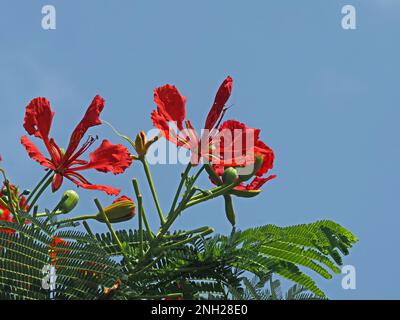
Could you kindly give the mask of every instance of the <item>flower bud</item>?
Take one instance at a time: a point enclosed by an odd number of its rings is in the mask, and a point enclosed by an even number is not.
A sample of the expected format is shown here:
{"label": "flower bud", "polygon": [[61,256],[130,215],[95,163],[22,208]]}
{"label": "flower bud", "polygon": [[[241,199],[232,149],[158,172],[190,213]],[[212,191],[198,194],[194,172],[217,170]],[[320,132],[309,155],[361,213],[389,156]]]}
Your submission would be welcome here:
{"label": "flower bud", "polygon": [[229,195],[225,195],[224,197],[225,203],[225,210],[226,216],[229,222],[231,223],[232,227],[234,227],[236,223],[236,218],[235,211],[233,207],[233,204],[232,199]]}
{"label": "flower bud", "polygon": [[228,185],[233,183],[238,177],[237,171],[236,169],[232,167],[227,167],[229,168],[225,169],[222,175],[222,179],[223,183]]}
{"label": "flower bud", "polygon": [[73,190],[68,190],[66,191],[65,191],[62,198],[67,197],[65,201],[60,205],[59,210],[63,213],[65,214],[68,213],[74,209],[78,203],[79,199],[79,195]]}
{"label": "flower bud", "polygon": [[135,149],[138,155],[137,157],[140,158],[144,156],[147,152],[149,148],[152,144],[158,140],[158,136],[156,136],[150,140],[148,142],[147,137],[144,131],[141,131],[136,137],[134,144]]}
{"label": "flower bud", "polygon": [[[127,221],[131,219],[135,216],[135,212],[136,206],[134,202],[129,198],[124,195],[116,200],[110,205],[104,208],[104,212],[108,219],[110,223],[117,223]],[[95,217],[96,220],[100,222],[105,222],[104,217],[100,211]]]}
{"label": "flower bud", "polygon": [[252,172],[250,174],[242,175],[240,173],[240,167],[239,170],[239,177],[242,182],[244,182],[252,178],[257,172],[261,167],[263,163],[263,159],[262,156],[258,155],[256,155],[255,158],[255,162],[252,164],[253,168]]}
{"label": "flower bud", "polygon": [[135,148],[139,156],[144,155],[146,152],[145,148],[147,141],[147,137],[143,130],[136,136],[135,143]]}

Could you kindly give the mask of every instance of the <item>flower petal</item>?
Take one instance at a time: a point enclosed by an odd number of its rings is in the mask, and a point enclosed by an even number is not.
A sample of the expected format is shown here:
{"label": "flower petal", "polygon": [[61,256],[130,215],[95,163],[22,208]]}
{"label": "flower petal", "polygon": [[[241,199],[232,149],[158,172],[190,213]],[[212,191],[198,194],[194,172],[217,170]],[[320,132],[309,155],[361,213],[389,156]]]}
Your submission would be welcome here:
{"label": "flower petal", "polygon": [[180,146],[184,145],[185,141],[185,139],[180,136],[176,131],[174,127],[174,126],[169,125],[172,123],[168,123],[164,116],[157,111],[153,110],[151,114],[151,119],[153,123],[154,126],[160,130],[162,135],[169,141],[173,143],[178,146]]}
{"label": "flower petal", "polygon": [[268,181],[276,178],[278,176],[274,175],[272,175],[265,178],[255,177],[251,183],[246,186],[246,190],[258,190]]}
{"label": "flower petal", "polygon": [[133,202],[133,200],[125,195],[122,196],[113,201],[113,204],[119,202],[124,201],[128,201]]}
{"label": "flower petal", "polygon": [[95,151],[90,154],[90,162],[85,165],[79,166],[73,168],[69,168],[68,171],[79,171],[93,168],[101,172],[111,172],[115,174],[119,174],[124,172],[132,163],[132,159],[128,149],[124,146],[120,144],[112,144],[107,140],[103,140],[102,144]]}
{"label": "flower petal", "polygon": [[259,139],[256,143],[255,148],[255,153],[261,155],[263,159],[263,163],[261,167],[257,172],[256,175],[260,177],[261,176],[265,174],[271,169],[273,168],[274,157],[274,153],[272,149],[268,147],[265,143],[260,140]]}
{"label": "flower petal", "polygon": [[83,118],[74,130],[71,136],[69,144],[67,149],[65,153],[64,159],[68,159],[72,155],[79,145],[80,142],[87,130],[91,127],[99,125],[102,123],[99,117],[103,109],[105,104],[105,100],[100,96],[96,95],[87,110]]}
{"label": "flower petal", "polygon": [[[113,195],[117,196],[120,192],[120,190],[113,187],[101,185],[95,185],[90,183],[84,178],[80,175],[76,173],[69,173],[65,175],[65,177],[80,187],[90,190],[97,190],[106,192],[109,195]],[[74,177],[78,178],[76,179],[72,178]]]}
{"label": "flower petal", "polygon": [[38,97],[30,101],[26,108],[24,122],[23,126],[29,135],[33,135],[44,140],[47,140],[49,133],[54,113],[50,107],[50,103],[47,99],[42,97]]}
{"label": "flower petal", "polygon": [[223,82],[219,88],[219,89],[217,93],[213,104],[207,117],[204,128],[210,130],[214,127],[220,117],[221,114],[225,105],[231,94],[232,90],[232,84],[233,80],[229,75]]}
{"label": "flower petal", "polygon": [[218,150],[222,158],[222,163],[226,166],[238,166],[236,165],[245,166],[254,162],[255,145],[259,138],[260,130],[246,126],[245,124],[235,120],[229,120],[220,125],[219,134],[214,137],[212,143]]}
{"label": "flower petal", "polygon": [[58,173],[54,174],[52,182],[52,192],[56,192],[61,186],[63,181],[63,175],[62,175]]}
{"label": "flower petal", "polygon": [[182,130],[183,128],[182,124],[186,116],[186,108],[185,106],[186,102],[186,98],[180,94],[178,90],[175,86],[167,84],[154,90],[154,101],[158,107],[157,111],[165,120],[167,122],[173,121],[176,122],[179,130]]}
{"label": "flower petal", "polygon": [[28,153],[29,157],[30,157],[40,163],[41,165],[51,169],[54,170],[53,166],[51,161],[44,156],[35,145],[31,142],[27,136],[22,136],[21,139],[21,143],[25,148]]}

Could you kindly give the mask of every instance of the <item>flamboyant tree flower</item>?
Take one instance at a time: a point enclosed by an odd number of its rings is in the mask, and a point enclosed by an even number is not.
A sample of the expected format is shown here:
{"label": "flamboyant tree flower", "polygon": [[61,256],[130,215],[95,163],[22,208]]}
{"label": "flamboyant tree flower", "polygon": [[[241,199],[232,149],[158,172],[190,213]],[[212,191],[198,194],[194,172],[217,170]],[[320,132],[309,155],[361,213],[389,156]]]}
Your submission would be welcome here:
{"label": "flamboyant tree flower", "polygon": [[[249,196],[250,194],[254,195],[258,193],[263,185],[268,181],[272,179],[276,178],[276,175],[266,175],[273,167],[274,158],[275,158],[273,150],[269,147],[259,138],[260,134],[260,129],[253,129],[255,133],[254,140],[254,157],[258,156],[262,159],[262,163],[258,170],[255,172],[254,177],[251,182],[247,183],[243,182],[236,186],[232,192],[234,194],[241,195],[245,195]],[[228,126],[230,130],[240,129],[247,126],[237,121],[230,121],[222,126]],[[218,164],[213,166],[214,170],[218,176],[222,177],[226,169],[233,166],[229,166]],[[244,193],[239,191],[254,191],[250,193]],[[215,183],[217,183],[212,179],[210,180]]]}
{"label": "flamboyant tree flower", "polygon": [[[244,164],[252,162],[254,158],[253,148],[254,149],[253,141],[256,133],[253,129],[244,126],[239,130],[234,131],[230,129],[233,120],[229,120],[225,122],[220,126],[222,119],[227,109],[225,105],[231,95],[233,79],[228,76],[220,86],[206,120],[204,125],[203,134],[199,135],[194,129],[190,121],[186,119],[186,98],[180,94],[178,90],[175,86],[167,84],[154,90],[154,100],[157,106],[157,110],[153,110],[151,114],[151,118],[155,127],[159,129],[164,137],[179,147],[183,147],[191,150],[192,154],[191,164],[197,164],[201,158],[213,163],[222,163],[226,165]],[[238,141],[242,142],[238,147]]]}
{"label": "flamboyant tree flower", "polygon": [[[3,221],[10,222],[10,223],[14,222],[14,220],[11,215],[10,211],[2,205],[0,203],[0,220]],[[0,233],[11,234],[15,233],[15,230],[4,228],[0,226]]]}
{"label": "flamboyant tree flower", "polygon": [[61,262],[58,256],[60,254],[68,254],[69,250],[64,248],[68,247],[68,242],[63,239],[59,237],[55,236],[54,236],[50,245],[49,252],[50,259],[51,265],[56,266],[54,267],[58,268],[58,264]]}
{"label": "flamboyant tree flower", "polygon": [[[23,211],[29,207],[26,205],[26,198],[20,194],[17,186],[10,184],[9,187],[11,195],[12,201],[15,206],[14,210]],[[15,223],[15,218],[13,217],[9,207],[6,205],[5,201],[0,201],[0,220],[5,221],[11,223]],[[0,227],[0,233],[12,234],[15,233],[15,230]],[[8,197],[8,192],[6,186],[3,186],[0,191],[0,199],[4,196]],[[29,221],[25,221],[25,223],[29,223]]]}
{"label": "flamboyant tree flower", "polygon": [[47,159],[32,142],[25,136],[21,137],[21,142],[26,149],[30,157],[38,162],[46,168],[54,171],[52,186],[53,193],[60,188],[65,177],[80,187],[92,190],[100,190],[105,192],[110,195],[118,195],[121,190],[108,186],[91,184],[79,172],[84,170],[93,169],[102,172],[111,172],[115,174],[123,173],[130,165],[132,161],[130,154],[127,148],[120,144],[112,144],[107,140],[103,140],[100,146],[89,155],[90,161],[79,159],[97,139],[89,136],[87,140],[79,147],[81,141],[89,128],[98,125],[102,123],[99,117],[101,112],[104,108],[105,102],[103,98],[98,95],[93,99],[83,118],[72,133],[68,146],[65,152],[56,144],[53,138],[48,137],[54,114],[47,99],[40,97],[34,99],[27,105],[24,122],[24,127],[29,135],[33,135],[43,141],[49,154]]}

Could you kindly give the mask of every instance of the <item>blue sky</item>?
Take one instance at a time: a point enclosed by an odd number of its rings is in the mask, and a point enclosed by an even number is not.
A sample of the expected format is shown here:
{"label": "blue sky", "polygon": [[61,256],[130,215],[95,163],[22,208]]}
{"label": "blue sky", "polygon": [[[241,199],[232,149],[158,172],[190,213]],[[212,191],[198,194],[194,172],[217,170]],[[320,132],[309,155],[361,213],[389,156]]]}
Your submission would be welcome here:
{"label": "blue sky", "polygon": [[[345,299],[376,298],[398,298],[399,277],[398,232],[400,222],[398,192],[400,185],[399,101],[400,3],[395,0],[344,1],[296,0],[264,1],[150,1],[106,0],[66,1],[32,1],[15,0],[0,2],[0,96],[1,126],[0,153],[11,180],[22,187],[32,188],[43,174],[42,167],[28,158],[18,139],[24,133],[22,122],[27,101],[37,96],[45,96],[51,101],[55,116],[51,133],[60,145],[66,145],[70,134],[95,94],[100,94],[108,101],[102,117],[131,137],[141,130],[151,130],[150,112],[154,107],[152,99],[152,88],[168,83],[175,84],[187,98],[187,115],[199,128],[203,123],[220,82],[229,74],[235,79],[228,117],[262,129],[262,137],[276,152],[275,172],[279,177],[265,186],[262,195],[250,201],[236,200],[238,227],[244,228],[271,223],[283,226],[325,219],[335,220],[355,233],[360,240],[344,263],[354,265],[357,272],[357,290],[342,290],[340,275],[329,281],[314,277],[330,298]],[[224,215],[223,202],[219,199],[186,211],[176,227],[193,228],[207,224],[226,234],[230,229]],[[87,172],[90,181],[118,186],[128,195],[133,196],[130,180],[134,175],[140,179],[148,213],[152,212],[151,222],[155,227],[157,219],[140,165],[134,164],[123,177]],[[152,168],[163,206],[168,209],[183,166],[162,165]],[[92,199],[97,197],[105,204],[113,200],[101,193],[80,191],[82,201],[74,214],[96,212]],[[357,11],[357,30],[346,31],[341,28],[341,7],[346,4],[353,4]],[[41,28],[41,7],[47,4],[53,4],[57,11],[57,30],[46,31]],[[117,143],[122,141],[103,125],[90,132]],[[52,207],[61,195],[47,194],[41,203]],[[72,184],[64,183],[63,190],[73,188]],[[105,230],[101,225],[95,225],[95,231]],[[209,180],[203,179],[200,184],[207,186]]]}

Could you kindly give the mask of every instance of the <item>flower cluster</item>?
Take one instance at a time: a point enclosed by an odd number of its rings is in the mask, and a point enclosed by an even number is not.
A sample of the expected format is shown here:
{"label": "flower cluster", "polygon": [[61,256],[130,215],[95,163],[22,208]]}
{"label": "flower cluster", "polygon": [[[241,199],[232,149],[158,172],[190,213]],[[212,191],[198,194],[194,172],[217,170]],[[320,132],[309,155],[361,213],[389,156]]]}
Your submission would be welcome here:
{"label": "flower cluster", "polygon": [[159,129],[164,137],[178,146],[189,149],[192,154],[191,162],[196,165],[201,159],[211,163],[217,175],[221,177],[225,169],[232,167],[244,167],[254,164],[256,156],[262,157],[262,164],[255,174],[255,178],[248,184],[241,183],[235,187],[236,191],[258,191],[264,183],[276,177],[275,175],[266,176],[269,170],[273,168],[274,152],[260,138],[260,130],[248,126],[236,120],[227,120],[221,124],[227,108],[226,104],[232,92],[233,79],[228,76],[221,85],[216,95],[212,106],[205,121],[203,132],[201,136],[194,128],[190,121],[186,119],[186,97],[181,94],[175,86],[168,84],[154,90],[154,101],[158,108],[151,113],[151,118],[155,127]]}

